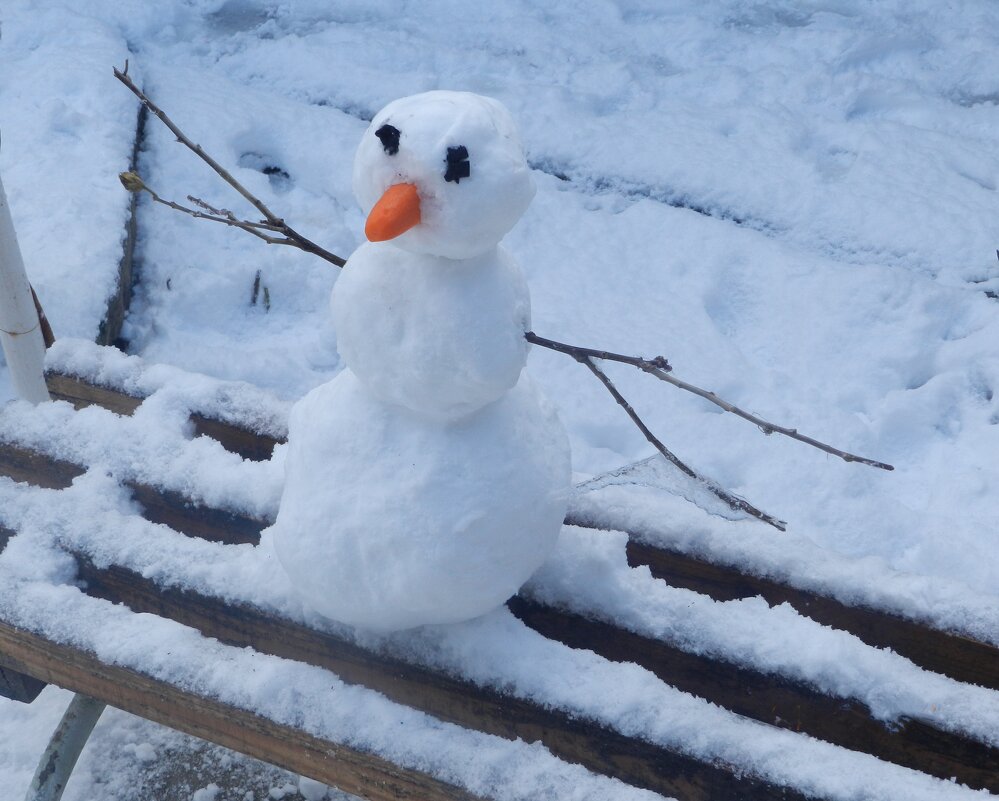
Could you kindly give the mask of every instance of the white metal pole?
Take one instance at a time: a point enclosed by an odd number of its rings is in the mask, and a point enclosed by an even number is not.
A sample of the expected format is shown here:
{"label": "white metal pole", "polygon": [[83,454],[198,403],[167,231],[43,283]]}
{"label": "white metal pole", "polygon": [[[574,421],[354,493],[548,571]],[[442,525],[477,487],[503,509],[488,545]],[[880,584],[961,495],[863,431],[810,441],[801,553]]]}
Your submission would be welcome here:
{"label": "white metal pole", "polygon": [[8,202],[0,179],[0,340],[16,393],[20,398],[35,403],[50,400],[44,377],[45,346],[40,324],[14,230]]}
{"label": "white metal pole", "polygon": [[103,703],[78,693],[73,698],[51,739],[39,763],[26,796],[26,801],[59,801],[82,750],[105,707]]}

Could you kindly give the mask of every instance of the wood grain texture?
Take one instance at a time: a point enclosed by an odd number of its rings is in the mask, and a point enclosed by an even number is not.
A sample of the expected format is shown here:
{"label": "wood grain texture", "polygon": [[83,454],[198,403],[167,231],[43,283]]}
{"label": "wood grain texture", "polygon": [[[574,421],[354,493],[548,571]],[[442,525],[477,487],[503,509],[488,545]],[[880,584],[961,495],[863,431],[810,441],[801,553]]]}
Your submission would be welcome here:
{"label": "wood grain texture", "polygon": [[923,668],[946,675],[957,680],[999,690],[999,648],[972,638],[939,630],[882,610],[847,605],[833,598],[773,581],[641,542],[632,537],[626,547],[630,566],[648,566],[652,574],[673,586],[689,589],[721,601],[760,596],[772,606],[787,603],[800,613],[826,626],[848,631],[872,646],[890,648]]}
{"label": "wood grain texture", "polygon": [[528,742],[540,741],[555,755],[630,784],[686,801],[754,801],[758,799],[804,799],[800,793],[742,774],[731,766],[711,764],[646,741],[628,737],[594,722],[548,708],[393,658],[367,651],[346,640],[276,617],[249,606],[236,605],[189,591],[161,588],[137,573],[118,566],[99,568],[79,557],[80,574],[90,595],[126,605],[131,609],[173,619],[219,641],[329,669],[346,682],[374,689],[392,700],[458,725],[509,739],[520,738]]}
{"label": "wood grain texture", "polygon": [[106,664],[85,651],[55,643],[0,621],[0,665],[88,696],[131,713],[259,759],[263,759],[372,801],[398,801],[403,798],[424,801],[474,801],[475,796],[427,775],[397,766],[380,757],[324,740],[289,725],[280,724],[240,708],[201,696],[129,669]]}

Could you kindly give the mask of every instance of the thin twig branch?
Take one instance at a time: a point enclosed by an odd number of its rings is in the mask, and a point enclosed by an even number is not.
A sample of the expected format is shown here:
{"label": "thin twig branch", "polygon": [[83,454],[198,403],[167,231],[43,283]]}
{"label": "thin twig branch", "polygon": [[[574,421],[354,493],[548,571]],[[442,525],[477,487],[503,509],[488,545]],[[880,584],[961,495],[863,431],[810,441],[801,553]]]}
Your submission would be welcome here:
{"label": "thin twig branch", "polygon": [[778,519],[754,506],[747,501],[728,492],[709,479],[699,474],[683,462],[665,446],[650,430],[604,372],[600,370],[589,356],[572,354],[574,358],[585,366],[597,377],[651,444],[669,461],[687,476],[697,481],[734,510],[744,512],[782,531],[786,531],[786,522]]}
{"label": "thin twig branch", "polygon": [[673,370],[664,356],[657,356],[651,359],[624,355],[606,351],[591,349],[559,342],[541,337],[529,330],[524,337],[531,343],[569,355],[577,359],[581,356],[614,361],[631,365],[646,370],[654,368],[667,372]]}
{"label": "thin twig branch", "polygon": [[702,397],[726,411],[734,414],[755,424],[766,434],[778,433],[804,443],[849,462],[856,462],[888,471],[895,470],[892,465],[846,452],[802,434],[793,429],[776,425],[743,410],[711,392],[684,381],[670,374],[672,369],[664,357],[658,356],[651,360],[638,357],[632,357],[584,348],[540,337],[532,332],[528,332],[525,336],[529,342],[553,350],[570,355],[578,360],[581,356],[613,360],[632,365],[678,388]]}
{"label": "thin twig branch", "polygon": [[[138,88],[128,76],[128,63],[126,59],[124,71],[114,68],[114,75],[120,81],[143,103],[146,108],[165,124],[178,140],[205,162],[225,181],[259,211],[276,232],[283,234],[287,241],[275,239],[271,244],[288,244],[318,256],[331,263],[341,267],[345,264],[345,260],[326,250],[297,232],[276,215],[261,201],[240,183],[199,145],[190,140],[170,118]],[[231,219],[227,223],[256,235],[260,238],[270,240],[253,231],[250,226],[260,227],[248,222]]]}

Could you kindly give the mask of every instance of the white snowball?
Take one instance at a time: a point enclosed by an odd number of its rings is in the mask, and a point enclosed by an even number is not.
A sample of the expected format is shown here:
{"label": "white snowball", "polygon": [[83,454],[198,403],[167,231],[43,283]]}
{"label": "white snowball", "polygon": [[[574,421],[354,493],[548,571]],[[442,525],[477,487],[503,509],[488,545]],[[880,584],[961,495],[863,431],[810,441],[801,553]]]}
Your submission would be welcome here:
{"label": "white snowball", "polygon": [[554,548],[567,505],[570,483],[569,441],[551,407],[525,378],[500,400],[457,422],[432,422],[371,397],[350,370],[312,391],[295,406],[291,415],[284,495],[273,531],[278,558],[307,603],[326,616],[356,626],[382,631],[464,620],[490,611],[518,590]]}
{"label": "white snowball", "polygon": [[456,419],[498,399],[516,383],[527,358],[528,345],[523,336],[530,326],[530,303],[526,283],[518,266],[501,247],[465,261],[399,252],[391,243],[368,243],[353,253],[334,287],[331,300],[339,353],[369,391],[384,400],[437,419]]}
{"label": "white snowball", "polygon": [[[434,91],[395,100],[376,115],[363,137],[355,156],[353,182],[355,194],[366,216],[391,184],[414,183],[419,189],[422,223],[391,241],[406,251],[463,259],[492,248],[518,221],[534,196],[535,188],[514,123],[508,111],[497,100],[465,92]],[[468,153],[469,177],[446,182],[448,148],[465,147]],[[398,152],[389,154],[375,133],[386,123],[399,130]]]}

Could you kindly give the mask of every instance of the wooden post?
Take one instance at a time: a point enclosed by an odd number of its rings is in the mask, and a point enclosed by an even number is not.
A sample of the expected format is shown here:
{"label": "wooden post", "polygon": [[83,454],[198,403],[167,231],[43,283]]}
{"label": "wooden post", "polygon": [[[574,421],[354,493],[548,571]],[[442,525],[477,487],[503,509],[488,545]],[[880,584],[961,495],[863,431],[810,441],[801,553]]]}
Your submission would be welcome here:
{"label": "wooden post", "polygon": [[50,400],[44,377],[44,365],[45,347],[39,319],[17,241],[9,208],[1,179],[0,182],[0,339],[15,391],[20,398],[35,403]]}

